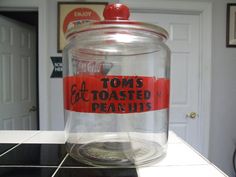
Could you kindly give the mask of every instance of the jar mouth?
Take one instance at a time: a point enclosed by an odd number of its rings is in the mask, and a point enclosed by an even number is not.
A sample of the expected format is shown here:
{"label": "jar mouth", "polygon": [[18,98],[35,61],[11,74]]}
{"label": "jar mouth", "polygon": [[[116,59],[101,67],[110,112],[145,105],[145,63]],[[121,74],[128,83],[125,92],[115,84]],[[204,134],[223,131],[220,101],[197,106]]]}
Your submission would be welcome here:
{"label": "jar mouth", "polygon": [[69,41],[76,35],[79,33],[82,33],[95,30],[118,29],[135,30],[139,30],[147,33],[151,33],[158,36],[164,43],[168,38],[169,36],[167,31],[163,28],[159,26],[147,23],[134,21],[124,20],[105,20],[103,21],[91,22],[84,24],[74,24],[74,27],[68,30],[65,34],[66,39]]}
{"label": "jar mouth", "polygon": [[106,55],[107,56],[124,56],[143,55],[160,51],[162,47],[166,47],[164,41],[163,43],[164,37],[153,33],[147,32],[145,33],[142,31],[134,29],[114,28],[104,29],[97,31],[94,30],[88,31],[83,34],[83,32],[72,35],[69,44],[68,42],[68,47],[73,44],[73,50],[80,53],[92,55],[102,56]]}

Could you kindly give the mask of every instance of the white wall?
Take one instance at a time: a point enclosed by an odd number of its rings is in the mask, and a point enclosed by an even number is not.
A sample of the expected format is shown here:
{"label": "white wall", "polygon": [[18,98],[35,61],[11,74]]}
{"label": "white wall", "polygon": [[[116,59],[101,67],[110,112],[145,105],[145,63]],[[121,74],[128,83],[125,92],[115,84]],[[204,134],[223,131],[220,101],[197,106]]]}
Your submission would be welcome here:
{"label": "white wall", "polygon": [[[64,114],[63,109],[64,111],[63,104],[63,86],[62,79],[60,78],[51,78],[50,81],[49,85],[50,93],[51,99],[50,97],[49,103],[50,107],[51,107],[49,115],[50,119],[50,129],[55,130],[63,130],[64,128]],[[50,38],[48,41],[48,59],[50,59],[50,56],[60,56],[62,55],[57,53],[57,1],[55,0],[51,0],[47,2],[48,10],[48,21],[47,26],[48,36],[49,34]],[[53,67],[53,66],[50,62],[50,69],[49,67],[50,72],[52,71]]]}
{"label": "white wall", "polygon": [[[200,0],[205,2],[209,1],[213,3],[213,22],[212,35],[213,39],[212,43],[213,45],[212,52],[212,98],[211,113],[210,136],[209,159],[221,169],[229,175],[233,177],[234,175],[232,164],[232,159],[233,149],[235,148],[236,140],[236,78],[236,48],[225,48],[226,26],[226,2],[235,2],[235,0]],[[40,81],[42,94],[40,99],[45,101],[39,105],[42,111],[41,122],[41,127],[44,129],[59,130],[64,130],[62,97],[62,79],[49,79],[52,69],[52,65],[50,60],[50,56],[61,56],[57,52],[56,47],[57,31],[56,33],[57,23],[57,0],[39,0],[41,1],[33,0],[0,0],[0,7],[4,6],[7,7],[40,7],[39,10],[40,22],[42,26],[40,30],[42,34],[46,34],[40,39],[42,46],[41,52],[46,52],[39,55],[40,57],[41,63],[46,64],[47,68],[41,68]],[[190,0],[194,2],[198,0]],[[42,85],[46,82],[46,86]]]}
{"label": "white wall", "polygon": [[232,2],[236,3],[236,1],[216,0],[213,4],[213,48],[212,71],[212,93],[211,116],[210,139],[210,144],[209,157],[211,161],[224,171],[231,176],[235,176],[233,171],[232,160],[233,151],[235,147],[236,141],[236,77],[236,48],[225,48],[226,26],[226,2]]}

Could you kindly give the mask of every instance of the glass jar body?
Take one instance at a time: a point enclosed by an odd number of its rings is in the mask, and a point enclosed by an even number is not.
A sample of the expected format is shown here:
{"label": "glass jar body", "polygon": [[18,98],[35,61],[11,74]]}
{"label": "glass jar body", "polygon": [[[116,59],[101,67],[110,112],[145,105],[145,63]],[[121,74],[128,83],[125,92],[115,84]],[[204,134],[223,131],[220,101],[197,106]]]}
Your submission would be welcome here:
{"label": "glass jar body", "polygon": [[72,157],[84,163],[97,166],[134,166],[145,165],[157,160],[165,155],[167,145],[169,116],[168,114],[169,102],[169,84],[170,52],[168,47],[162,42],[161,37],[151,33],[138,30],[116,29],[103,29],[105,30],[83,32],[74,36],[66,47],[63,52],[64,94],[64,100],[67,143],[67,150]]}

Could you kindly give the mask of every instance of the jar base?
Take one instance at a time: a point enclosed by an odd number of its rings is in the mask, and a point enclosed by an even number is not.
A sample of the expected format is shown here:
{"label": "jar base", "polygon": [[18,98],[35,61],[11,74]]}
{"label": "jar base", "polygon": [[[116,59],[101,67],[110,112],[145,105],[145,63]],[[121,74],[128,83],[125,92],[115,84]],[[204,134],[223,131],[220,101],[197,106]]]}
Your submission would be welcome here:
{"label": "jar base", "polygon": [[161,159],[165,154],[165,148],[156,142],[152,142],[141,139],[132,139],[132,141],[127,141],[115,139],[107,141],[92,142],[85,144],[73,144],[67,143],[67,147],[69,147],[68,151],[71,157],[83,163],[88,164],[94,166],[107,166],[111,167],[112,166],[117,167],[121,166],[125,167],[140,166],[147,165],[153,162]]}

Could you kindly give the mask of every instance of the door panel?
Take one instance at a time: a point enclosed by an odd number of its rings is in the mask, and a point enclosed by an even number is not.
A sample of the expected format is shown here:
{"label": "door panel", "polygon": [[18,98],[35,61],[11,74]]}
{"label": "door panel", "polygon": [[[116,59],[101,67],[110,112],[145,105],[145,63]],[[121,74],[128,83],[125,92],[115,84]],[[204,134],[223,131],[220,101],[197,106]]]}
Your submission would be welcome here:
{"label": "door panel", "polygon": [[31,107],[36,106],[36,57],[35,30],[32,26],[12,20],[3,16],[0,16],[0,129],[9,129],[22,130],[37,129],[37,115],[35,111],[29,111]]}
{"label": "door panel", "polygon": [[2,83],[1,87],[2,89],[1,96],[2,94],[2,99],[3,103],[8,104],[6,103],[10,103],[14,100],[12,100],[13,96],[12,81],[12,58],[11,54],[8,54],[6,53],[1,55],[1,66],[2,74],[1,72],[2,77],[1,78]]}

